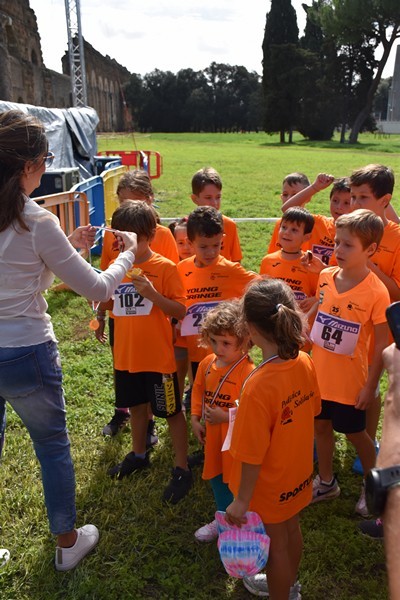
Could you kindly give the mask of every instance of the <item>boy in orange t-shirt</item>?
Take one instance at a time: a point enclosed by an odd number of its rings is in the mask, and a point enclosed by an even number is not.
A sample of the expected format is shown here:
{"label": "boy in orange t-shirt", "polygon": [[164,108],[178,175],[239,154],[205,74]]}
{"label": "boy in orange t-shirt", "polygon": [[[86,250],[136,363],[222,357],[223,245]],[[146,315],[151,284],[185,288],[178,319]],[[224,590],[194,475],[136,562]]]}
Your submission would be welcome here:
{"label": "boy in orange t-shirt", "polygon": [[192,476],[187,464],[187,432],[186,423],[181,407],[172,338],[170,318],[180,319],[185,315],[184,292],[174,263],[152,251],[149,245],[156,231],[156,216],[154,210],[143,201],[125,201],[113,214],[112,227],[137,233],[138,248],[133,269],[115,291],[113,305],[114,327],[114,358],[116,401],[117,407],[129,408],[132,434],[132,451],[128,453],[122,462],[109,470],[109,475],[120,479],[132,473],[149,467],[150,463],[146,448],[146,437],[149,405],[155,416],[167,419],[175,455],[175,464],[171,481],[164,491],[163,500],[175,504],[187,494],[192,484]]}
{"label": "boy in orange t-shirt", "polygon": [[177,266],[179,274],[185,290],[187,311],[181,325],[181,335],[187,338],[188,353],[192,368],[193,377],[195,377],[199,362],[210,352],[199,346],[199,338],[201,322],[207,312],[218,303],[223,300],[241,297],[247,286],[258,275],[247,271],[238,263],[231,262],[220,255],[221,244],[223,237],[223,221],[221,213],[211,206],[200,206],[189,215],[187,225],[187,235],[194,252],[194,256],[180,262]]}
{"label": "boy in orange t-shirt", "polygon": [[246,292],[243,301],[243,314],[252,342],[261,349],[263,361],[250,375],[242,388],[230,446],[233,462],[228,484],[236,499],[226,508],[226,518],[229,523],[240,526],[244,523],[246,510],[253,510],[260,515],[271,541],[266,573],[244,578],[244,586],[254,594],[274,598],[298,598],[300,585],[296,580],[302,553],[302,537],[299,519],[299,512],[310,503],[312,495],[314,416],[320,412],[320,397],[316,374],[311,358],[300,350],[305,341],[303,336],[304,316],[297,308],[293,293],[287,284],[277,279],[265,279],[253,283]]}
{"label": "boy in orange t-shirt", "polygon": [[[220,211],[222,192],[222,181],[218,172],[211,167],[206,167],[196,172],[191,180],[192,190],[191,200],[198,206],[211,206]],[[242,258],[242,253],[236,224],[233,220],[222,214],[224,230],[224,235],[220,252],[222,256],[233,262],[240,262]]]}
{"label": "boy in orange t-shirt", "polygon": [[266,275],[270,277],[282,279],[290,286],[300,307],[306,312],[311,308],[310,299],[313,304],[318,279],[318,275],[312,273],[304,266],[302,261],[306,255],[301,248],[311,237],[314,225],[314,216],[302,207],[293,207],[285,212],[281,220],[278,239],[280,250],[266,255],[262,260],[260,267],[260,275]]}
{"label": "boy in orange t-shirt", "polygon": [[[152,206],[154,198],[154,194],[150,177],[146,171],[139,169],[129,171],[123,174],[118,183],[116,192],[120,205],[127,200],[141,200]],[[179,259],[175,241],[170,230],[157,222],[155,235],[151,242],[151,250],[177,263]],[[103,241],[100,263],[100,269],[105,270],[112,261],[118,256],[119,249],[113,233],[105,231]],[[114,436],[129,420],[129,410],[114,408],[114,417],[103,427],[103,435]],[[99,326],[95,333],[97,339],[104,344],[107,339],[105,332],[105,312],[99,311],[98,316]],[[155,424],[151,414],[149,416],[147,443],[148,447],[154,446],[158,440],[155,430]],[[113,349],[114,325],[112,314],[109,314],[109,338],[111,349]]]}
{"label": "boy in orange t-shirt", "polygon": [[[375,465],[375,450],[373,442],[366,430],[366,409],[374,400],[375,392],[382,370],[382,352],[388,342],[388,333],[385,312],[390,301],[387,289],[369,267],[370,261],[378,246],[384,230],[382,219],[369,210],[358,210],[340,217],[336,220],[335,255],[339,267],[329,267],[320,272],[318,287],[318,310],[310,336],[313,342],[312,355],[323,400],[321,413],[316,420],[316,440],[319,470],[313,484],[313,502],[337,497],[341,492],[333,472],[334,431],[344,433],[357,450],[365,474]],[[366,518],[368,513],[364,484],[355,511]],[[375,339],[373,357],[368,370],[368,350],[373,331]]]}
{"label": "boy in orange t-shirt", "polygon": [[[241,307],[238,300],[220,302],[215,308],[208,312],[201,325],[201,338],[206,347],[212,346],[213,352],[201,361],[197,372],[192,391],[191,423],[194,435],[205,448],[205,456],[202,478],[210,481],[217,510],[224,511],[233,498],[228,486],[232,459],[229,451],[221,451],[228,430],[229,420],[229,408],[235,408],[243,382],[255,367],[247,353],[248,345],[248,336],[242,331],[238,330],[238,325],[241,315]],[[218,528],[215,518],[211,522],[199,528],[194,535],[197,540],[207,542],[218,538]],[[201,423],[204,418],[205,424]]]}

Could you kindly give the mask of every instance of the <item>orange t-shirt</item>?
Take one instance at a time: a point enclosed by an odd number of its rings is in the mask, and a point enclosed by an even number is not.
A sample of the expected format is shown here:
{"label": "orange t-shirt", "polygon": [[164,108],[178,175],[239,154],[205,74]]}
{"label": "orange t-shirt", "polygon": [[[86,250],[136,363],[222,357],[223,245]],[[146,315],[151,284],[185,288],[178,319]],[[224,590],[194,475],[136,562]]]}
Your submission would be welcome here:
{"label": "orange t-shirt", "polygon": [[371,270],[363,281],[348,291],[341,293],[336,290],[335,279],[340,267],[329,267],[320,273],[317,295],[319,296],[319,307],[310,336],[313,342],[312,355],[317,373],[322,399],[354,406],[359,393],[366,383],[368,372],[368,349],[374,326],[386,322],[385,311],[390,302],[387,288]]}
{"label": "orange t-shirt", "polygon": [[[137,293],[133,284],[129,278],[125,278],[115,292],[113,315],[115,324],[114,335],[114,369],[132,372],[149,372],[172,373],[176,371],[176,366],[173,345],[171,323],[167,315],[158,307]],[[134,266],[140,267],[145,275],[152,283],[157,291],[165,297],[185,305],[185,296],[182,284],[177,272],[177,267],[173,262],[158,254],[153,253],[149,260]]]}
{"label": "orange t-shirt", "polygon": [[376,251],[371,258],[372,262],[386,275],[392,278],[400,288],[400,225],[389,220],[385,227],[382,239]]}
{"label": "orange t-shirt", "polygon": [[229,261],[220,255],[212,265],[200,268],[195,265],[195,256],[182,260],[177,266],[178,271],[184,286],[187,312],[181,324],[181,335],[187,337],[189,359],[193,362],[199,362],[212,350],[199,347],[198,344],[200,327],[203,316],[212,308],[221,301],[241,297],[247,286],[254,278],[259,277],[255,273],[246,271],[240,264]]}
{"label": "orange t-shirt", "polygon": [[[204,464],[202,478],[208,480],[222,473],[224,482],[228,484],[232,460],[231,454],[227,451],[221,451],[228,429],[229,423],[211,424],[206,421],[206,436]],[[220,381],[228,372],[232,365],[224,367],[217,367],[215,361],[216,355],[212,354],[204,358],[199,365],[192,388],[191,405],[191,414],[201,417],[203,410],[203,397],[205,404],[210,404],[219,385]],[[227,412],[232,408],[236,406],[235,402],[239,397],[242,385],[248,375],[254,368],[252,361],[248,358],[239,363],[224,382],[213,404],[214,406],[222,408]]]}
{"label": "orange t-shirt", "polygon": [[285,521],[297,514],[310,503],[312,496],[313,464],[314,418],[321,410],[321,400],[315,370],[311,359],[306,353],[300,352],[297,358],[280,363],[269,363],[254,371],[245,384],[240,397],[238,410],[234,426],[230,450],[233,457],[229,486],[235,496],[237,495],[241,479],[241,464],[246,463],[261,466],[249,509],[257,512],[265,523],[277,523]]}
{"label": "orange t-shirt", "polygon": [[[302,251],[310,250],[326,264],[328,265],[333,252],[335,232],[335,226],[333,218],[317,214],[313,214],[314,220],[314,226],[312,231],[310,240],[304,243],[301,247]],[[276,251],[280,246],[278,240],[278,236],[281,222],[281,218],[275,225],[267,253],[268,255]]]}
{"label": "orange t-shirt", "polygon": [[[175,240],[171,231],[167,228],[157,223],[155,236],[150,245],[153,252],[157,253],[167,258],[176,264],[179,260],[179,257]],[[103,241],[100,265],[101,270],[106,270],[112,260],[115,260],[119,253],[119,246],[115,239],[114,235],[110,232],[105,231]]]}
{"label": "orange t-shirt", "polygon": [[227,259],[233,262],[240,262],[242,259],[242,254],[237,228],[236,223],[230,218],[222,214],[223,221],[224,233],[224,237],[222,243],[221,251],[221,255]]}
{"label": "orange t-shirt", "polygon": [[260,268],[260,274],[283,280],[290,286],[294,293],[296,300],[300,301],[307,297],[315,296],[318,279],[318,274],[311,273],[301,264],[301,256],[293,260],[289,260],[283,257],[280,250],[271,254],[267,254],[262,260]]}

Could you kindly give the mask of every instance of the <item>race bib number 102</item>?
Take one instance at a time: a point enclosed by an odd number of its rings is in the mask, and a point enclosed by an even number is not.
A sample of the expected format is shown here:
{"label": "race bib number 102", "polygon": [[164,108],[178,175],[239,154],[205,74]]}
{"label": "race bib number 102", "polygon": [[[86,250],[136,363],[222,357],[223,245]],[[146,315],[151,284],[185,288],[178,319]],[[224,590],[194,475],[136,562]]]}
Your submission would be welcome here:
{"label": "race bib number 102", "polygon": [[122,284],[115,290],[114,297],[113,312],[115,316],[145,316],[149,315],[153,307],[153,303],[139,294],[133,284],[129,283]]}

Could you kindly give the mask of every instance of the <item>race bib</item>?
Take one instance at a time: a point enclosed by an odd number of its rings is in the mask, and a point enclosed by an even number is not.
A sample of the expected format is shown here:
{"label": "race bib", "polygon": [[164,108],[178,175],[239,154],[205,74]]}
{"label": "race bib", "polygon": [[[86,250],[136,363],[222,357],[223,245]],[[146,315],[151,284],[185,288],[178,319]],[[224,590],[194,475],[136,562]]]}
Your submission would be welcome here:
{"label": "race bib", "polygon": [[330,259],[333,254],[334,247],[328,247],[321,245],[313,245],[312,247],[312,251],[314,255],[318,257],[324,264],[328,265],[330,261]]}
{"label": "race bib", "polygon": [[361,329],[361,324],[338,318],[320,311],[318,312],[311,331],[310,337],[313,342],[319,346],[327,350],[338,354],[352,356],[355,350]]}
{"label": "race bib", "polygon": [[208,311],[217,306],[218,302],[210,302],[206,303],[201,303],[195,304],[189,307],[181,325],[181,335],[183,336],[198,335],[202,321]]}
{"label": "race bib", "polygon": [[131,283],[121,283],[114,293],[114,297],[113,312],[115,316],[145,316],[149,315],[154,304],[149,300],[145,298],[136,291],[135,286]]}

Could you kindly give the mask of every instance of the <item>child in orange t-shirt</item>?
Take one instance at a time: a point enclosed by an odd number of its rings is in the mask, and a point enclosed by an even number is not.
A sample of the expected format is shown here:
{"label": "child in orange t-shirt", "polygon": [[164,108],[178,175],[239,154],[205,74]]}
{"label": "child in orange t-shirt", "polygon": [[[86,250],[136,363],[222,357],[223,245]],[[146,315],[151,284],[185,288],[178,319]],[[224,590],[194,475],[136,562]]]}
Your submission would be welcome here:
{"label": "child in orange t-shirt", "polygon": [[[375,466],[375,450],[373,442],[366,430],[366,408],[374,402],[375,392],[382,370],[382,352],[388,342],[388,332],[385,313],[390,301],[387,289],[369,267],[370,261],[378,246],[384,230],[382,219],[369,210],[357,210],[336,220],[335,255],[339,267],[329,267],[320,272],[318,287],[318,310],[310,336],[313,342],[312,354],[323,400],[321,413],[316,420],[316,438],[319,472],[313,483],[313,502],[336,498],[341,492],[333,472],[334,432],[343,433],[358,452],[365,473]],[[364,484],[359,498],[354,511],[364,517],[368,515]],[[368,370],[368,352],[373,332],[375,341],[371,365]]]}
{"label": "child in orange t-shirt", "polygon": [[248,284],[258,276],[254,273],[246,271],[239,263],[230,261],[219,254],[224,233],[222,215],[214,208],[210,206],[200,206],[189,215],[187,225],[187,234],[195,255],[178,263],[178,271],[185,288],[187,312],[181,326],[181,334],[186,337],[193,377],[195,377],[199,362],[211,351],[199,346],[199,333],[202,320],[208,311],[221,301],[241,297]]}
{"label": "child in orange t-shirt", "polygon": [[[211,167],[206,167],[201,169],[195,173],[192,179],[192,191],[191,200],[198,206],[210,206],[215,208],[220,211],[222,192],[222,181],[218,172]],[[224,236],[222,242],[220,255],[233,262],[240,262],[242,258],[242,253],[236,224],[233,220],[222,214],[224,230]]]}
{"label": "child in orange t-shirt", "polygon": [[246,510],[253,510],[259,514],[265,525],[265,529],[271,540],[266,574],[260,574],[244,579],[245,587],[254,594],[276,598],[299,597],[300,584],[296,580],[302,552],[302,538],[298,513],[309,504],[312,499],[314,418],[320,411],[320,396],[315,370],[310,356],[299,350],[304,343],[305,316],[298,310],[293,293],[287,284],[277,279],[265,279],[253,283],[243,297],[243,314],[252,342],[261,348],[263,361],[250,375],[242,388],[230,446],[233,462],[228,484],[236,499],[226,508],[226,518],[229,523],[240,526],[244,523]]}
{"label": "child in orange t-shirt", "polygon": [[[116,192],[120,205],[127,200],[141,200],[152,206],[154,198],[154,193],[149,175],[145,170],[138,169],[125,172],[119,180]],[[175,242],[173,236],[168,228],[161,225],[156,213],[157,219],[156,233],[151,243],[151,249],[176,263],[179,259]],[[112,233],[106,231],[104,235],[100,264],[100,269],[105,270],[108,266],[117,256],[119,252],[118,244]],[[103,435],[114,436],[129,420],[129,410],[115,407],[113,416],[103,429]],[[105,312],[98,311],[99,328],[95,332],[96,337],[101,343],[105,343],[107,339],[105,332]],[[149,413],[147,440],[148,447],[154,446],[158,441],[155,429],[155,421]],[[113,349],[114,325],[112,316],[110,313],[109,324],[109,337],[111,349]]]}
{"label": "child in orange t-shirt", "polygon": [[156,231],[156,216],[153,208],[144,202],[136,201],[125,201],[113,214],[111,227],[127,231],[133,231],[137,234],[138,244],[134,267],[115,292],[113,305],[114,327],[114,358],[116,401],[117,407],[129,408],[132,434],[132,451],[128,453],[122,462],[109,470],[109,476],[121,479],[130,474],[151,466],[146,449],[146,437],[149,405],[155,416],[167,419],[175,455],[175,463],[171,481],[164,491],[163,500],[175,504],[187,494],[192,484],[192,474],[187,465],[187,432],[186,423],[181,407],[172,339],[170,318],[180,319],[185,315],[184,292],[174,263],[151,250],[149,245]]}
{"label": "child in orange t-shirt", "polygon": [[[228,430],[229,418],[229,409],[235,407],[243,383],[254,367],[247,353],[248,345],[248,337],[238,326],[241,314],[241,307],[238,300],[223,301],[208,313],[202,323],[201,330],[201,339],[206,347],[212,346],[213,352],[201,361],[197,372],[192,391],[191,423],[193,432],[200,444],[205,445],[205,456],[202,478],[210,481],[217,510],[224,511],[233,498],[228,486],[232,458],[229,452],[221,450]],[[195,533],[195,538],[199,541],[211,541],[219,537],[216,519],[198,529]]]}

